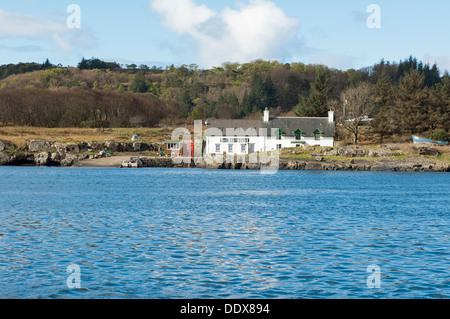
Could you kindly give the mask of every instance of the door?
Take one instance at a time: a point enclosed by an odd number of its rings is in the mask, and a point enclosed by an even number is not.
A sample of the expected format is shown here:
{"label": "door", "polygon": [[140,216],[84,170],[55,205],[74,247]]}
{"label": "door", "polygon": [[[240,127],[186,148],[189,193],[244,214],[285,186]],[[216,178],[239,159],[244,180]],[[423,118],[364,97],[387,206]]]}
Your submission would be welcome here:
{"label": "door", "polygon": [[255,144],[249,144],[248,147],[248,154],[251,154],[255,152]]}

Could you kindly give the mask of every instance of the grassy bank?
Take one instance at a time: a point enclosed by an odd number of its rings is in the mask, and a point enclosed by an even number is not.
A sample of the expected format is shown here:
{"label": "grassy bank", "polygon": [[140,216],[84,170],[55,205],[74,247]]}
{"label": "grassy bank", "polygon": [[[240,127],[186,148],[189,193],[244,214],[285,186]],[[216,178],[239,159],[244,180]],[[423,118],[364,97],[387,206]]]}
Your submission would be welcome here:
{"label": "grassy bank", "polygon": [[50,142],[68,143],[87,142],[91,141],[100,142],[107,140],[113,140],[117,142],[124,142],[131,141],[131,137],[135,134],[139,135],[141,141],[149,143],[161,143],[170,138],[173,129],[169,128],[165,129],[161,128],[112,128],[102,129],[80,128],[48,128],[28,127],[6,126],[0,128],[0,140],[4,142],[8,142],[22,148],[26,146],[28,141],[35,140],[42,140]]}

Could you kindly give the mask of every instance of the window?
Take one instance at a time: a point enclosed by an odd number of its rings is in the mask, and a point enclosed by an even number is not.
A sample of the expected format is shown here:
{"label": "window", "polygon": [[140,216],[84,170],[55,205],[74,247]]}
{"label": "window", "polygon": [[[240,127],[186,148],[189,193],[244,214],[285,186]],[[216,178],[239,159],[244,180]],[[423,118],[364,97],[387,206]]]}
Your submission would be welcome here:
{"label": "window", "polygon": [[282,137],[285,133],[282,129],[279,129],[278,139],[281,139]]}
{"label": "window", "polygon": [[303,133],[300,129],[297,129],[295,132],[294,130],[295,140],[300,141],[302,137]]}
{"label": "window", "polygon": [[180,150],[180,144],[178,143],[170,143],[167,145],[167,149],[170,150]]}
{"label": "window", "polygon": [[246,144],[241,144],[241,153],[246,153]]}
{"label": "window", "polygon": [[228,144],[228,151],[229,153],[233,153],[234,146],[233,148],[233,146],[235,145],[231,144]]}
{"label": "window", "polygon": [[221,144],[216,144],[215,147],[216,147],[216,151],[214,152],[219,153],[220,153],[221,149]]}
{"label": "window", "polygon": [[315,140],[320,140],[323,133],[320,129],[317,129],[313,132]]}

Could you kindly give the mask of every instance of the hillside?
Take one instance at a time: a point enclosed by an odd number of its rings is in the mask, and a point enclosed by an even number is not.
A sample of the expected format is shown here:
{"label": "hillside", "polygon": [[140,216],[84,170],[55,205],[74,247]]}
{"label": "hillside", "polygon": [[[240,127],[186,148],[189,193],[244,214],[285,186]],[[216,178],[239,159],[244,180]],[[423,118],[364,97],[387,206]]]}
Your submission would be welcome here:
{"label": "hillside", "polygon": [[[230,63],[203,71],[196,65],[169,66],[164,69],[154,67],[129,65],[127,69],[122,69],[118,64],[95,59],[89,60],[83,59],[77,67],[64,67],[52,65],[48,60],[43,64],[0,65],[0,124],[5,125],[56,128],[71,127],[88,128],[163,127],[190,124],[196,119],[219,118],[259,118],[264,107],[270,107],[272,115],[324,116],[330,108],[336,109],[337,121],[343,125],[339,138],[348,138],[358,142],[358,134],[353,127],[347,127],[349,116],[368,117],[373,118],[371,134],[379,136],[380,140],[393,134],[421,134],[428,135],[440,129],[448,132],[450,120],[450,78],[448,74],[440,75],[436,65],[429,66],[412,57],[398,63],[382,62],[360,70],[334,70],[321,65],[307,65],[300,63],[285,64],[275,61],[256,61],[244,64]],[[357,93],[362,87],[367,91],[369,108],[361,110]],[[356,105],[357,109],[349,111],[344,108],[344,101],[350,105]]]}

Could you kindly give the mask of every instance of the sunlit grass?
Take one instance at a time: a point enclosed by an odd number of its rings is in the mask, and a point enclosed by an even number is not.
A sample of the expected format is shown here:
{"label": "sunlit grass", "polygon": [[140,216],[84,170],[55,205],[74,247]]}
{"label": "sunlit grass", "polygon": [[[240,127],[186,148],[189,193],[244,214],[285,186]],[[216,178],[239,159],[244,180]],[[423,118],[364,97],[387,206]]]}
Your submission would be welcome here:
{"label": "sunlit grass", "polygon": [[171,137],[172,128],[162,129],[164,128],[108,128],[104,129],[90,128],[49,128],[27,127],[8,126],[4,127],[0,127],[0,140],[6,142],[13,144],[21,148],[25,147],[30,140],[42,140],[55,143],[68,143],[93,142],[103,142],[106,140],[113,140],[117,142],[131,142],[131,138],[134,134],[138,134],[142,142],[153,143],[162,143]]}

